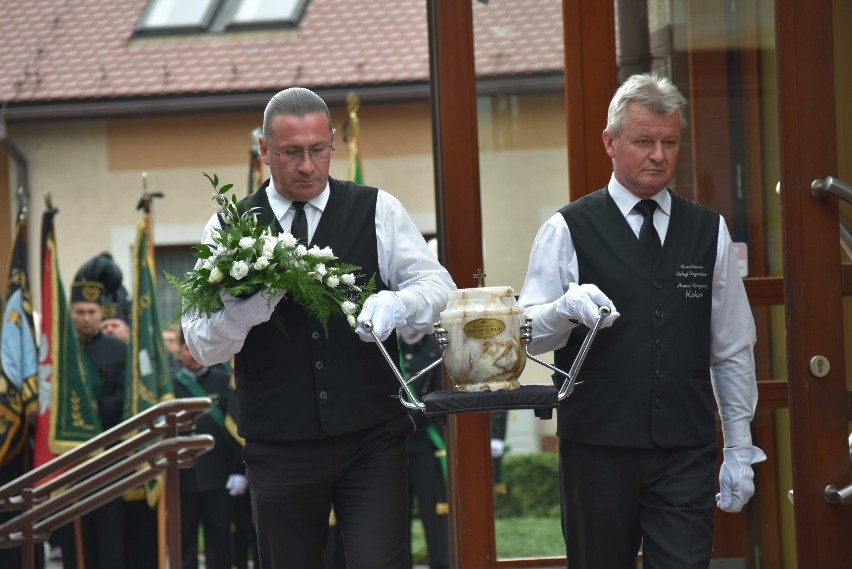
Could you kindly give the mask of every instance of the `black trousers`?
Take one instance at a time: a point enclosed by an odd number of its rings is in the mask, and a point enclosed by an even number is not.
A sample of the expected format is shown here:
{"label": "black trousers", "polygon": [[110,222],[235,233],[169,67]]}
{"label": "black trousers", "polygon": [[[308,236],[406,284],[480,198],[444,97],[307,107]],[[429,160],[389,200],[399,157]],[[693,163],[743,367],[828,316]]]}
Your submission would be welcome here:
{"label": "black trousers", "polygon": [[387,423],[356,433],[316,440],[277,443],[247,441],[243,451],[251,494],[261,567],[265,569],[322,569],[329,531],[328,518],[332,502],[342,532],[349,569],[409,569],[409,558],[406,540],[407,512],[406,439],[413,432],[413,423],[406,414]]}
{"label": "black trousers", "polygon": [[585,445],[560,439],[560,494],[563,530],[569,567],[573,569],[632,569],[641,544],[644,569],[707,569],[710,561],[713,532],[713,511],[715,500],[715,460],[719,450],[715,444],[675,449],[638,449]]}
{"label": "black trousers", "polygon": [[416,498],[424,531],[429,559],[429,569],[449,569],[449,541],[448,514],[437,514],[436,507],[437,503],[447,503],[447,495],[446,484],[440,460],[434,455],[434,446],[431,452],[409,452],[409,487],[412,500]]}
{"label": "black trousers", "polygon": [[230,527],[233,509],[232,498],[224,487],[220,490],[181,492],[180,498],[181,526],[181,545],[182,569],[198,569],[198,543],[199,527],[203,527],[206,565],[206,569],[230,569],[232,565],[230,553]]}

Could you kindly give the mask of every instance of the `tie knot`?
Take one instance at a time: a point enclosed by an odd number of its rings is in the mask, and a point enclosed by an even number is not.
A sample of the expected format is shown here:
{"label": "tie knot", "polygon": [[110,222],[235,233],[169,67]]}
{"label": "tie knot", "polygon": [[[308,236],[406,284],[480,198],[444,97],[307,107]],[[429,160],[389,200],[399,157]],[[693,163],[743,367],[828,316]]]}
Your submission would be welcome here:
{"label": "tie knot", "polygon": [[292,207],[296,210],[303,210],[306,204],[306,202],[302,201],[293,201],[292,203]]}
{"label": "tie knot", "polygon": [[640,201],[635,205],[635,209],[640,212],[646,217],[653,214],[658,206],[657,201],[650,199],[645,199]]}

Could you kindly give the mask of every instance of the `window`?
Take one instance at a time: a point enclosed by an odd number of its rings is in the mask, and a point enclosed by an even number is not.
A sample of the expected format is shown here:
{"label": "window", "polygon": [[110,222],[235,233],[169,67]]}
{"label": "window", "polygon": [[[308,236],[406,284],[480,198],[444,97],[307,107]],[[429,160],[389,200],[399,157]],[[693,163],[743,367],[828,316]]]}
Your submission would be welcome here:
{"label": "window", "polygon": [[183,34],[205,32],[219,32],[243,29],[274,28],[278,29],[297,26],[303,15],[310,0],[148,0],[147,5],[137,25],[137,33],[143,35],[174,34]]}

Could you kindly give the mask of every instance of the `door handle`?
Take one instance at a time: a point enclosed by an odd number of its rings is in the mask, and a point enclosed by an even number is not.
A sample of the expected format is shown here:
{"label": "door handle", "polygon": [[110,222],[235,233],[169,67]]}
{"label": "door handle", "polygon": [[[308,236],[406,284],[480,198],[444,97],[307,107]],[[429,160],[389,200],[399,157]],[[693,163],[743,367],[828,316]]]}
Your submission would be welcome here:
{"label": "door handle", "polygon": [[824,493],[826,501],[830,503],[844,505],[849,505],[852,501],[852,484],[842,488],[835,485],[829,485],[825,487]]}
{"label": "door handle", "polygon": [[817,179],[812,182],[811,187],[811,192],[812,196],[819,199],[823,199],[829,194],[834,195],[848,203],[852,203],[852,186],[832,176],[829,176],[824,179]]}

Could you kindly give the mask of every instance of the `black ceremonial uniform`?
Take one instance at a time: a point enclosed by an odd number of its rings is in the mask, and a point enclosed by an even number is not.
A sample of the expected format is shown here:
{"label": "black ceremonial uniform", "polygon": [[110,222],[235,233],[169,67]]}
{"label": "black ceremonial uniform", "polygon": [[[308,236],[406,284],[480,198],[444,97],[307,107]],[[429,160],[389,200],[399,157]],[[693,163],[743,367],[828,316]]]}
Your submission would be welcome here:
{"label": "black ceremonial uniform", "polygon": [[[421,412],[415,411],[411,413],[417,431],[407,440],[409,488],[409,517],[412,517],[414,499],[416,498],[425,535],[430,569],[447,569],[449,565],[449,539],[447,491],[444,466],[446,452],[443,441],[444,418],[430,418]],[[409,378],[441,357],[440,349],[434,335],[426,335],[412,345],[401,341],[402,360]],[[417,394],[423,395],[442,389],[441,367],[430,370],[411,385]]]}
{"label": "black ceremonial uniform", "polygon": [[199,375],[193,376],[185,367],[178,371],[174,383],[175,398],[185,398],[201,396],[200,387],[213,402],[215,409],[197,418],[194,430],[195,434],[209,434],[215,439],[215,447],[199,456],[194,467],[180,470],[181,525],[183,569],[194,569],[198,567],[198,530],[200,524],[204,527],[206,562],[207,569],[227,569],[231,566],[229,550],[230,533],[229,528],[233,510],[233,500],[225,486],[231,474],[244,474],[240,456],[241,448],[225,426],[224,419],[229,415],[234,416],[235,397],[230,385],[230,375],[220,365],[201,369]]}

